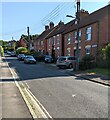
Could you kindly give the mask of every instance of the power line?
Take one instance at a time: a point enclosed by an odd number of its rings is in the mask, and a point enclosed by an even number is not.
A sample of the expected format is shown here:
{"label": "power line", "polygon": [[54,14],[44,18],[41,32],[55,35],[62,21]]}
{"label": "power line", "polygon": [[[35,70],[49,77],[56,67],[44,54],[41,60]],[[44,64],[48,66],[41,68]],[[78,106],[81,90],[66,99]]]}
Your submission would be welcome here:
{"label": "power line", "polygon": [[[56,7],[46,16],[40,21],[38,22],[40,23],[35,24],[30,26],[31,29],[33,30],[37,28],[39,25],[41,27],[42,25],[46,25],[45,24],[50,22],[51,21],[56,19],[57,17],[58,19],[58,15],[59,17],[62,12],[63,14],[65,10],[66,11],[67,9],[67,11],[72,8],[73,8],[73,4],[75,3],[72,2],[70,3],[61,3],[58,5],[56,6],[58,7]],[[7,36],[19,33],[25,30],[26,33],[26,28],[22,28],[24,29],[20,29],[15,31],[5,33],[1,33],[0,36]]]}

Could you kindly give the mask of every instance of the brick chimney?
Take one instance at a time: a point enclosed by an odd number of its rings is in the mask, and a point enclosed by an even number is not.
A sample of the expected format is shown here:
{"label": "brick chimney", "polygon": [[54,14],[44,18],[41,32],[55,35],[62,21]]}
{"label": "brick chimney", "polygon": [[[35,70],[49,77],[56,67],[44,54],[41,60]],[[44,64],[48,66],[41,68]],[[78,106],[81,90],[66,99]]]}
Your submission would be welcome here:
{"label": "brick chimney", "polygon": [[47,25],[45,25],[45,30],[48,30],[49,28],[49,26]]}
{"label": "brick chimney", "polygon": [[83,9],[81,9],[80,12],[80,20],[84,17],[89,15],[89,12]]}
{"label": "brick chimney", "polygon": [[58,23],[59,26],[63,26],[64,24],[65,23],[61,21]]}
{"label": "brick chimney", "polygon": [[50,29],[54,27],[54,23],[52,22],[50,22]]}

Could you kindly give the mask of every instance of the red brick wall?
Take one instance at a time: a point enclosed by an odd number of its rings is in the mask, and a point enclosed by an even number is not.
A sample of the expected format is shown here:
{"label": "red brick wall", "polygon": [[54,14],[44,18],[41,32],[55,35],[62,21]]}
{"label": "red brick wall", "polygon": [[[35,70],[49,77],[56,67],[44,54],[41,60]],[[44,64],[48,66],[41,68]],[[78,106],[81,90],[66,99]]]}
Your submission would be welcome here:
{"label": "red brick wall", "polygon": [[[55,58],[57,58],[57,57],[62,55],[62,35],[60,33],[59,36],[56,35],[55,37],[55,44],[54,44],[54,49],[55,49]],[[52,41],[53,41],[53,37],[49,38],[47,41],[47,50],[50,55],[52,54],[52,44],[53,42]],[[50,39],[50,45],[49,45],[49,39]],[[57,41],[59,39],[59,43]],[[58,51],[60,51],[58,52]],[[58,50],[59,49],[59,50]]]}

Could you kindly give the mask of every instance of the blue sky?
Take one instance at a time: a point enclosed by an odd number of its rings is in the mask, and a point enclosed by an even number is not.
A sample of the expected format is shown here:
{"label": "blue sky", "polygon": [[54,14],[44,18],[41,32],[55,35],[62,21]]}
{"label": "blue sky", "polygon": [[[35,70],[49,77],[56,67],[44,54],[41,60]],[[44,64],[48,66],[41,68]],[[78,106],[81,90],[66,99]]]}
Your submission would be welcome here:
{"label": "blue sky", "polygon": [[[0,30],[0,39],[7,40],[11,40],[12,38],[12,36],[15,40],[19,40],[21,35],[23,34],[27,34],[27,28],[29,25],[30,29],[30,34],[40,34],[44,29],[45,24],[49,24],[50,21],[52,21],[56,24],[55,25],[61,20],[65,22],[66,23],[73,19],[67,18],[66,17],[67,14],[75,15],[75,6],[73,5],[76,5],[75,2],[68,3],[58,2],[5,2],[7,1],[0,3],[0,6],[2,6],[2,9],[0,10],[2,13],[0,17],[2,18],[2,23],[0,19],[0,21],[2,26],[2,30]],[[81,8],[85,9],[86,10],[90,13],[91,13],[107,5],[109,0],[102,1],[104,2],[81,2]],[[53,10],[53,11],[51,14],[50,12]]]}

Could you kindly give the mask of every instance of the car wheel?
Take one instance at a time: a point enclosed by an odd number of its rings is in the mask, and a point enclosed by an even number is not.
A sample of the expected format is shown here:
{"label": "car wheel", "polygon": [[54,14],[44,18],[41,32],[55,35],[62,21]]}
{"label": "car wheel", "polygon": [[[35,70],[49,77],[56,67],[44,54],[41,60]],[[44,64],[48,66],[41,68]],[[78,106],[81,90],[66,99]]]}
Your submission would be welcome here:
{"label": "car wheel", "polygon": [[71,63],[69,66],[70,69],[74,67],[73,66]]}
{"label": "car wheel", "polygon": [[61,69],[63,68],[61,66],[57,66]]}

